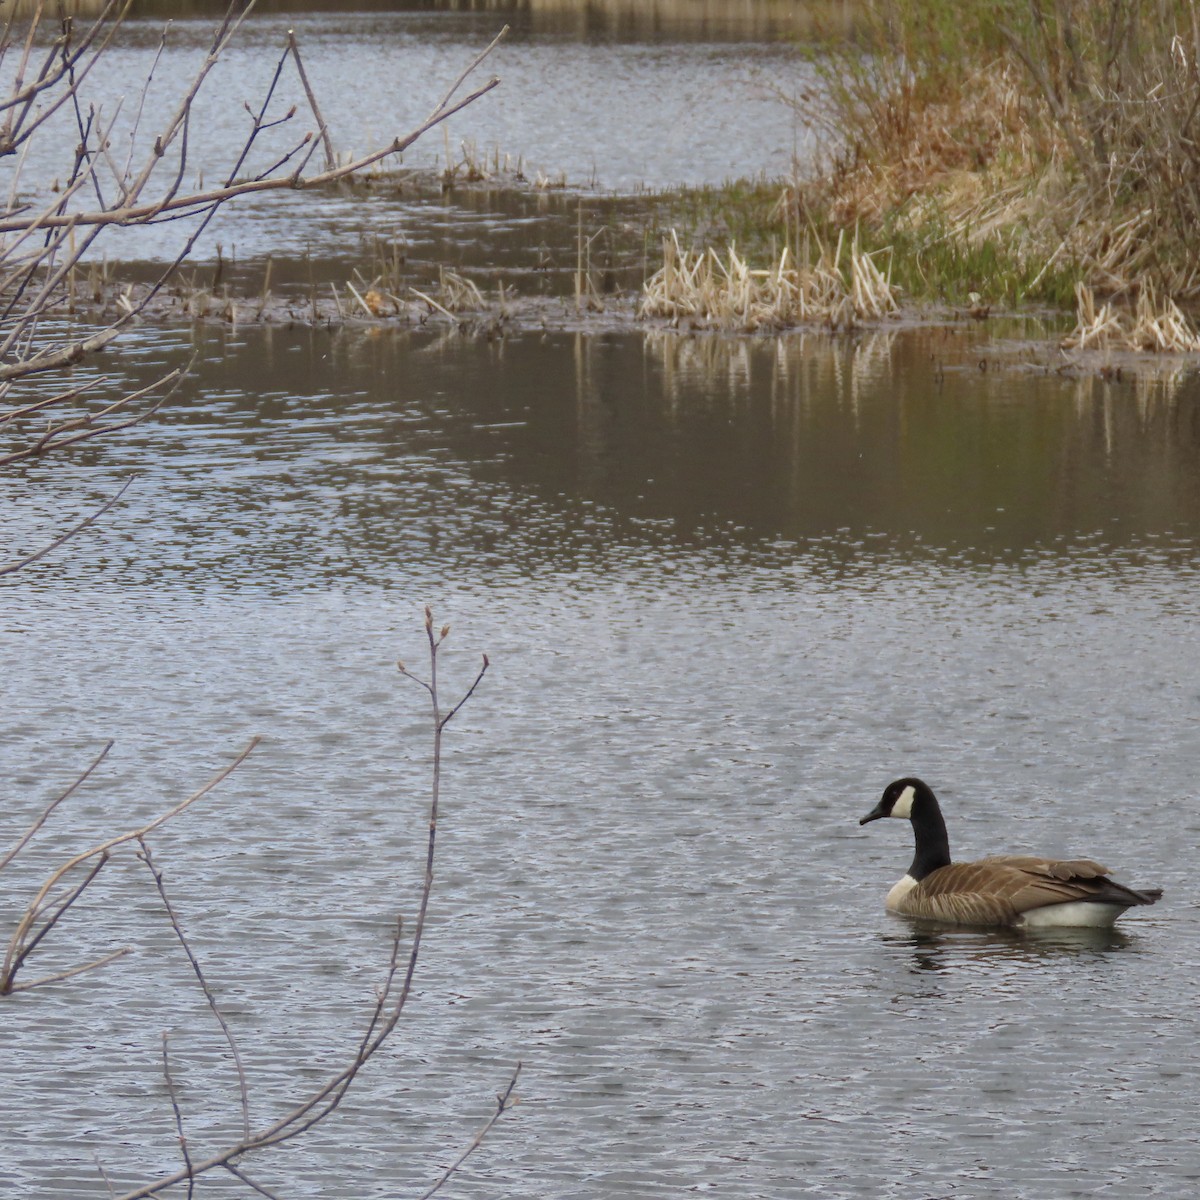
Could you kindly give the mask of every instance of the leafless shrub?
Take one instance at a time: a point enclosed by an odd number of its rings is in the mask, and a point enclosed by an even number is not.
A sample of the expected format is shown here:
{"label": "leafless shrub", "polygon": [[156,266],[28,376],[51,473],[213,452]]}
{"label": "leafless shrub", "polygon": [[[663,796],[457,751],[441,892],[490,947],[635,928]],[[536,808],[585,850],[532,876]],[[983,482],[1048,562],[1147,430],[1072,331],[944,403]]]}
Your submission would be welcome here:
{"label": "leafless shrub", "polygon": [[[188,188],[184,182],[194,170],[195,100],[252,7],[231,2],[192,78],[182,81],[173,104],[154,129],[147,99],[168,33],[134,103],[108,113],[88,99],[88,77],[117,37],[131,0],[109,0],[95,17],[80,24],[65,14],[52,19],[44,0],[21,17],[10,9],[0,43],[0,68],[8,88],[0,96],[0,159],[12,161],[11,183],[0,207],[0,428],[8,440],[0,448],[0,465],[39,456],[125,427],[156,412],[180,384],[182,372],[171,372],[146,388],[89,404],[90,392],[113,392],[113,381],[104,377],[73,386],[44,385],[112,343],[156,298],[221,208],[236,197],[281,190],[317,187],[355,174],[405,150],[425,133],[496,86],[496,77],[463,94],[461,90],[496,41],[471,62],[417,127],[354,159],[338,162],[293,36],[289,35],[263,95],[255,106],[246,105],[248,123],[243,142],[233,148],[215,186]],[[179,251],[150,286],[123,297],[118,316],[97,329],[66,322],[82,265],[108,230],[181,222]],[[70,113],[78,140],[58,179],[28,178],[28,151],[60,113]],[[263,167],[255,161],[267,131],[295,124],[303,107],[317,127],[297,131],[288,148]],[[285,108],[281,99],[291,67],[302,99]],[[324,147],[324,167],[310,169],[315,152]],[[130,149],[122,161],[115,148],[128,142]]]}
{"label": "leafless shrub", "polygon": [[[182,1165],[177,1171],[120,1194],[117,1200],[142,1200],[186,1183],[190,1194],[198,1177],[220,1170],[237,1178],[253,1190],[268,1195],[247,1175],[243,1159],[257,1151],[293,1140],[334,1114],[361,1070],[379,1052],[397,1026],[411,994],[433,889],[444,733],[448,725],[476,691],[490,665],[486,655],[473,681],[457,701],[448,706],[443,703],[438,674],[438,654],[449,633],[448,625],[435,632],[433,613],[426,607],[425,623],[429,668],[428,679],[418,678],[401,663],[398,670],[425,690],[430,704],[431,767],[424,877],[406,949],[403,917],[397,916],[387,960],[372,1009],[349,1061],[303,1100],[261,1128],[252,1128],[249,1089],[237,1042],[185,932],[183,920],[168,895],[164,872],[155,859],[147,838],[157,829],[201,799],[237,768],[259,743],[258,737],[194,793],[149,822],[76,853],[51,872],[26,907],[8,941],[0,974],[0,997],[67,980],[80,973],[107,965],[128,952],[129,947],[117,948],[79,966],[26,982],[18,978],[27,960],[123,847],[137,846],[136,855],[148,869],[156,893],[208,1005],[229,1046],[239,1081],[242,1136],[217,1151],[197,1158],[189,1148],[166,1033],[162,1040],[164,1077],[179,1136]],[[48,803],[15,845],[0,860],[0,874],[29,845],[53,814],[97,770],[112,747],[110,742],[66,789]],[[521,1065],[498,1097],[495,1112],[455,1162],[436,1180],[426,1195],[432,1195],[458,1169],[499,1118],[516,1103],[514,1091]]]}
{"label": "leafless shrub", "polygon": [[[192,77],[180,81],[174,104],[166,112],[148,102],[156,61],[131,107],[107,112],[88,98],[88,79],[120,32],[132,0],[105,0],[79,22],[62,6],[34,0],[21,6],[7,5],[0,20],[0,160],[11,164],[7,194],[0,203],[0,467],[22,463],[128,427],[158,411],[179,385],[185,371],[171,371],[149,386],[130,392],[114,377],[98,374],[80,381],[71,372],[112,343],[147,310],[224,204],[247,194],[318,186],[352,175],[404,150],[429,130],[497,85],[495,77],[465,93],[462,87],[496,42],[470,62],[418,127],[355,159],[339,161],[291,34],[258,105],[246,107],[249,128],[214,185],[189,187],[197,96],[253,5],[231,1]],[[236,1040],[188,938],[148,839],[154,831],[204,797],[245,759],[258,743],[257,737],[202,787],[146,824],[110,836],[69,856],[36,888],[1,945],[0,999],[71,979],[123,957],[128,947],[98,947],[95,958],[38,976],[32,969],[38,954],[106,867],[134,846],[235,1060],[241,1092],[241,1137],[221,1150],[199,1158],[189,1149],[168,1038],[162,1038],[163,1071],[179,1137],[182,1167],[119,1198],[133,1200],[184,1186],[189,1197],[199,1176],[223,1171],[257,1194],[270,1194],[247,1175],[243,1160],[255,1151],[294,1139],[334,1113],[359,1073],[392,1035],[410,995],[432,890],[443,732],[483,678],[487,660],[462,698],[447,711],[439,698],[436,657],[449,628],[435,635],[432,614],[425,610],[431,677],[418,681],[429,694],[433,735],[431,796],[425,876],[414,924],[407,939],[399,916],[374,1007],[349,1062],[298,1105],[257,1130],[250,1121],[249,1091]],[[79,279],[86,269],[93,295],[103,287],[90,257],[108,230],[180,222],[179,251],[147,289],[122,293],[113,319],[91,325],[73,318]],[[251,164],[267,130],[291,127],[302,107],[298,102],[281,112],[279,97],[290,64],[316,128],[297,133],[286,150],[263,168]],[[0,885],[15,873],[6,871],[79,788],[94,777],[112,747],[110,742],[38,815],[0,860]],[[58,180],[33,176],[29,152],[67,114],[78,137]],[[129,483],[115,496],[35,552],[0,565],[6,587],[21,570],[55,550],[113,507]],[[429,1191],[437,1191],[514,1101],[515,1074],[486,1126]],[[324,167],[309,169],[318,147],[324,147]],[[131,147],[123,161],[116,151],[118,136]]]}

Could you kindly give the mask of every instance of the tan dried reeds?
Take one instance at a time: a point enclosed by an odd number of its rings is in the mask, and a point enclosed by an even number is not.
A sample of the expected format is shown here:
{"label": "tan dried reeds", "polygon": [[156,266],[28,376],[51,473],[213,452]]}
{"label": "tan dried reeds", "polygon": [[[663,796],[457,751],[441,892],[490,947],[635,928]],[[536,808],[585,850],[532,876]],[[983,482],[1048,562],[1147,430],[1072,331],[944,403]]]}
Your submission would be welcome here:
{"label": "tan dried reeds", "polygon": [[861,251],[852,240],[841,236],[832,252],[822,247],[810,265],[798,264],[789,246],[783,250],[777,263],[769,269],[753,269],[731,246],[724,255],[712,248],[692,252],[682,247],[675,229],[664,240],[662,268],[645,284],[639,314],[642,318],[690,318],[709,327],[746,332],[815,323],[835,328],[850,328],[864,321],[877,321],[898,310],[897,290],[872,256]]}
{"label": "tan dried reeds", "polygon": [[863,38],[817,63],[826,89],[797,103],[797,113],[827,135],[824,169],[796,186],[795,208],[824,228],[867,226],[919,260],[914,269],[903,259],[896,268],[915,287],[924,282],[943,295],[962,287],[1019,298],[1033,294],[1065,300],[1078,278],[1101,293],[1142,292],[1151,280],[1160,294],[1185,299],[1200,297],[1200,142],[1195,133],[1200,106],[1200,0],[1061,0],[1029,6],[974,0],[920,4],[863,0]]}
{"label": "tan dried reeds", "polygon": [[1200,353],[1200,334],[1174,300],[1168,297],[1160,301],[1151,285],[1146,285],[1139,293],[1132,311],[1111,301],[1097,306],[1093,290],[1082,283],[1077,286],[1077,323],[1075,329],[1061,342],[1064,348],[1081,350],[1102,348],[1171,353]]}

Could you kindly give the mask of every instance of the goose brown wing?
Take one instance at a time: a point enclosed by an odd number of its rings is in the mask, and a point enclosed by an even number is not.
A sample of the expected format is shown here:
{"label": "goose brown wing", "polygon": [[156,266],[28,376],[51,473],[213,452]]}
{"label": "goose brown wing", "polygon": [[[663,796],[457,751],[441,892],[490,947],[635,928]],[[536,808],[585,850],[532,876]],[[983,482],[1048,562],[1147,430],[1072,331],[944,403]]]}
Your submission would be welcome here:
{"label": "goose brown wing", "polygon": [[904,899],[905,910],[911,915],[959,923],[1004,924],[1011,922],[1019,911],[1013,904],[1013,896],[1026,885],[1027,879],[1022,871],[1008,865],[981,861],[951,864],[937,869],[925,877]]}
{"label": "goose brown wing", "polygon": [[1108,879],[1103,866],[1090,860],[1055,860],[1032,856],[997,856],[972,862],[953,864],[932,871],[905,899],[905,910],[913,915],[963,923],[1009,923],[1024,912],[1049,905],[1084,899],[1129,904],[1146,901]]}
{"label": "goose brown wing", "polygon": [[1047,900],[1037,897],[1040,892],[1051,891],[1064,900],[1088,900],[1125,906],[1153,904],[1162,897],[1162,888],[1131,888],[1110,878],[1106,867],[1092,860],[1059,860],[1030,856],[994,856],[980,861],[984,863],[997,863],[1017,868],[1028,877],[1029,886],[1036,891],[1029,893],[1034,903],[1025,905],[1019,897],[1013,897],[1020,913],[1047,903],[1061,902],[1059,898]]}

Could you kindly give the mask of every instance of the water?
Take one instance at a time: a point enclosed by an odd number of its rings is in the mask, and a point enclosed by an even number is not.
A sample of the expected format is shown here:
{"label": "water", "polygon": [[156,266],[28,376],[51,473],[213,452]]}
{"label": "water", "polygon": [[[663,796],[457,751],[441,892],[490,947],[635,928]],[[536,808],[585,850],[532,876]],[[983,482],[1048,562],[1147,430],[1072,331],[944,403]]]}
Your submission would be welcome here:
{"label": "water", "polygon": [[[495,1129],[449,1194],[612,1199],[709,1191],[727,1196],[1191,1196],[1197,1187],[1194,875],[1200,822],[1191,798],[1200,742],[1196,677],[1200,392],[1188,376],[1134,384],[977,368],[988,349],[950,332],[746,340],[532,334],[489,344],[413,331],[138,331],[120,362],[132,382],[201,344],[203,368],[170,415],[2,481],[6,556],[33,549],[136,472],[123,504],[63,552],[4,582],[6,844],[109,736],[118,739],[110,761],[55,817],[4,898],[5,920],[56,855],[156,813],[197,786],[258,732],[266,741],[215,794],[154,837],[155,856],[247,1058],[254,1121],[264,1124],[344,1059],[366,1017],[396,908],[411,918],[422,871],[428,741],[422,695],[393,665],[422,666],[421,604],[451,623],[445,686],[465,687],[486,651],[494,666],[449,730],[436,897],[416,995],[395,1042],[328,1127],[246,1166],[262,1185],[293,1197],[416,1195],[469,1140],[520,1059],[522,1104]],[[104,1196],[94,1155],[122,1186],[179,1164],[160,1056],[166,1028],[193,1154],[237,1135],[236,1084],[225,1049],[138,864],[126,857],[44,954],[45,970],[128,944],[135,954],[98,974],[5,1002],[0,1190],[31,1197]],[[881,909],[911,853],[906,830],[856,824],[891,777],[911,771],[939,789],[959,856],[1016,848],[1089,854],[1166,897],[1110,939],[917,930]]]}
{"label": "water", "polygon": [[[791,39],[750,40],[723,24],[689,39],[665,36],[662,29],[614,35],[578,27],[578,10],[550,23],[523,12],[417,11],[260,12],[243,26],[197,97],[189,129],[185,185],[211,187],[230,176],[251,127],[246,104],[258,111],[292,29],[338,155],[362,155],[420,126],[459,74],[508,22],[512,30],[462,91],[499,75],[502,85],[422,138],[404,156],[405,167],[432,168],[471,157],[508,156],[532,181],[538,178],[625,191],[786,172],[811,142],[787,99],[812,80]],[[115,120],[111,138],[114,164],[140,166],[210,50],[216,15],[184,16],[174,21],[158,63],[164,20],[153,14],[130,20],[81,89],[84,111],[93,104],[103,125]],[[215,258],[218,246],[241,257],[337,254],[364,235],[422,239],[413,198],[388,190],[367,207],[357,195],[322,196],[290,191],[239,200],[237,221],[219,221],[201,236],[191,257],[202,262]],[[236,177],[248,179],[266,171],[317,126],[291,61],[282,73],[267,119],[281,122],[260,135]],[[30,152],[22,177],[25,188],[69,178],[79,134],[66,108]],[[183,226],[176,222],[111,232],[102,242],[109,257],[171,262],[178,251]],[[164,192],[177,173],[177,160],[169,156],[156,176]],[[87,192],[79,200],[85,210],[95,202]],[[100,186],[111,192],[112,182],[104,171]],[[163,194],[150,187],[144,200]]]}
{"label": "water", "polygon": [[[244,1166],[264,1187],[295,1198],[418,1195],[472,1138],[520,1060],[520,1102],[445,1194],[601,1200],[706,1192],[733,1197],[1185,1197],[1197,1192],[1196,845],[1200,388],[1186,373],[1123,383],[997,364],[997,347],[962,330],[756,339],[528,332],[492,342],[411,329],[140,329],[94,366],[137,388],[199,351],[197,372],[159,418],[0,478],[0,562],[33,552],[136,476],[122,503],[63,550],[0,584],[4,694],[2,848],[113,737],[114,752],[4,875],[2,928],[63,856],[164,811],[261,734],[264,743],[215,793],[152,837],[155,858],[246,1059],[254,1124],[266,1125],[347,1060],[366,1021],[397,911],[412,920],[423,873],[429,742],[423,694],[394,665],[423,670],[422,605],[453,625],[442,663],[447,690],[468,686],[485,651],[493,667],[448,731],[437,881],[415,996],[396,1037],[329,1124]],[[125,945],[134,953],[103,971],[3,1002],[0,1195],[76,1200],[131,1186],[181,1163],[161,1062],[164,1030],[190,1147],[198,1158],[238,1137],[237,1078],[142,867],[122,853],[29,964],[31,974],[71,966]],[[771,42],[549,31],[529,18],[502,50],[505,85],[452,131],[556,170],[623,187],[776,169],[794,141],[790,110],[759,87],[792,53]],[[230,210],[200,252],[235,246],[251,278],[271,249],[278,279],[343,279],[369,237],[402,238],[413,259],[498,266],[525,282],[572,269],[578,197],[423,196],[383,189]],[[1093,856],[1166,897],[1105,939],[917,929],[881,910],[911,851],[903,828],[857,827],[890,778],[916,771],[938,788],[958,856],[1021,848]],[[432,102],[406,85],[454,73],[498,23],[487,13],[262,14],[218,79],[217,97],[260,77],[293,24],[342,146],[422,116]],[[145,66],[158,25],[135,21],[102,91]],[[160,262],[178,232],[142,231],[136,255]],[[181,20],[172,53],[196,53],[206,21]],[[232,1180],[206,1180],[198,1195],[246,1195]]]}

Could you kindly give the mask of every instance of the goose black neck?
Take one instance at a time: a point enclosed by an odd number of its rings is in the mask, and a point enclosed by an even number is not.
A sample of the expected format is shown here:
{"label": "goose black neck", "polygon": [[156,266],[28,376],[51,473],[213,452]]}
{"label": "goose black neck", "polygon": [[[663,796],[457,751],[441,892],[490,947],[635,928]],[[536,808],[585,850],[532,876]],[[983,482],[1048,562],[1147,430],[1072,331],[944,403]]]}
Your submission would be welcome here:
{"label": "goose black neck", "polygon": [[910,817],[915,839],[915,855],[908,874],[918,882],[935,870],[951,863],[947,830],[936,798],[930,793],[918,797],[913,805]]}

